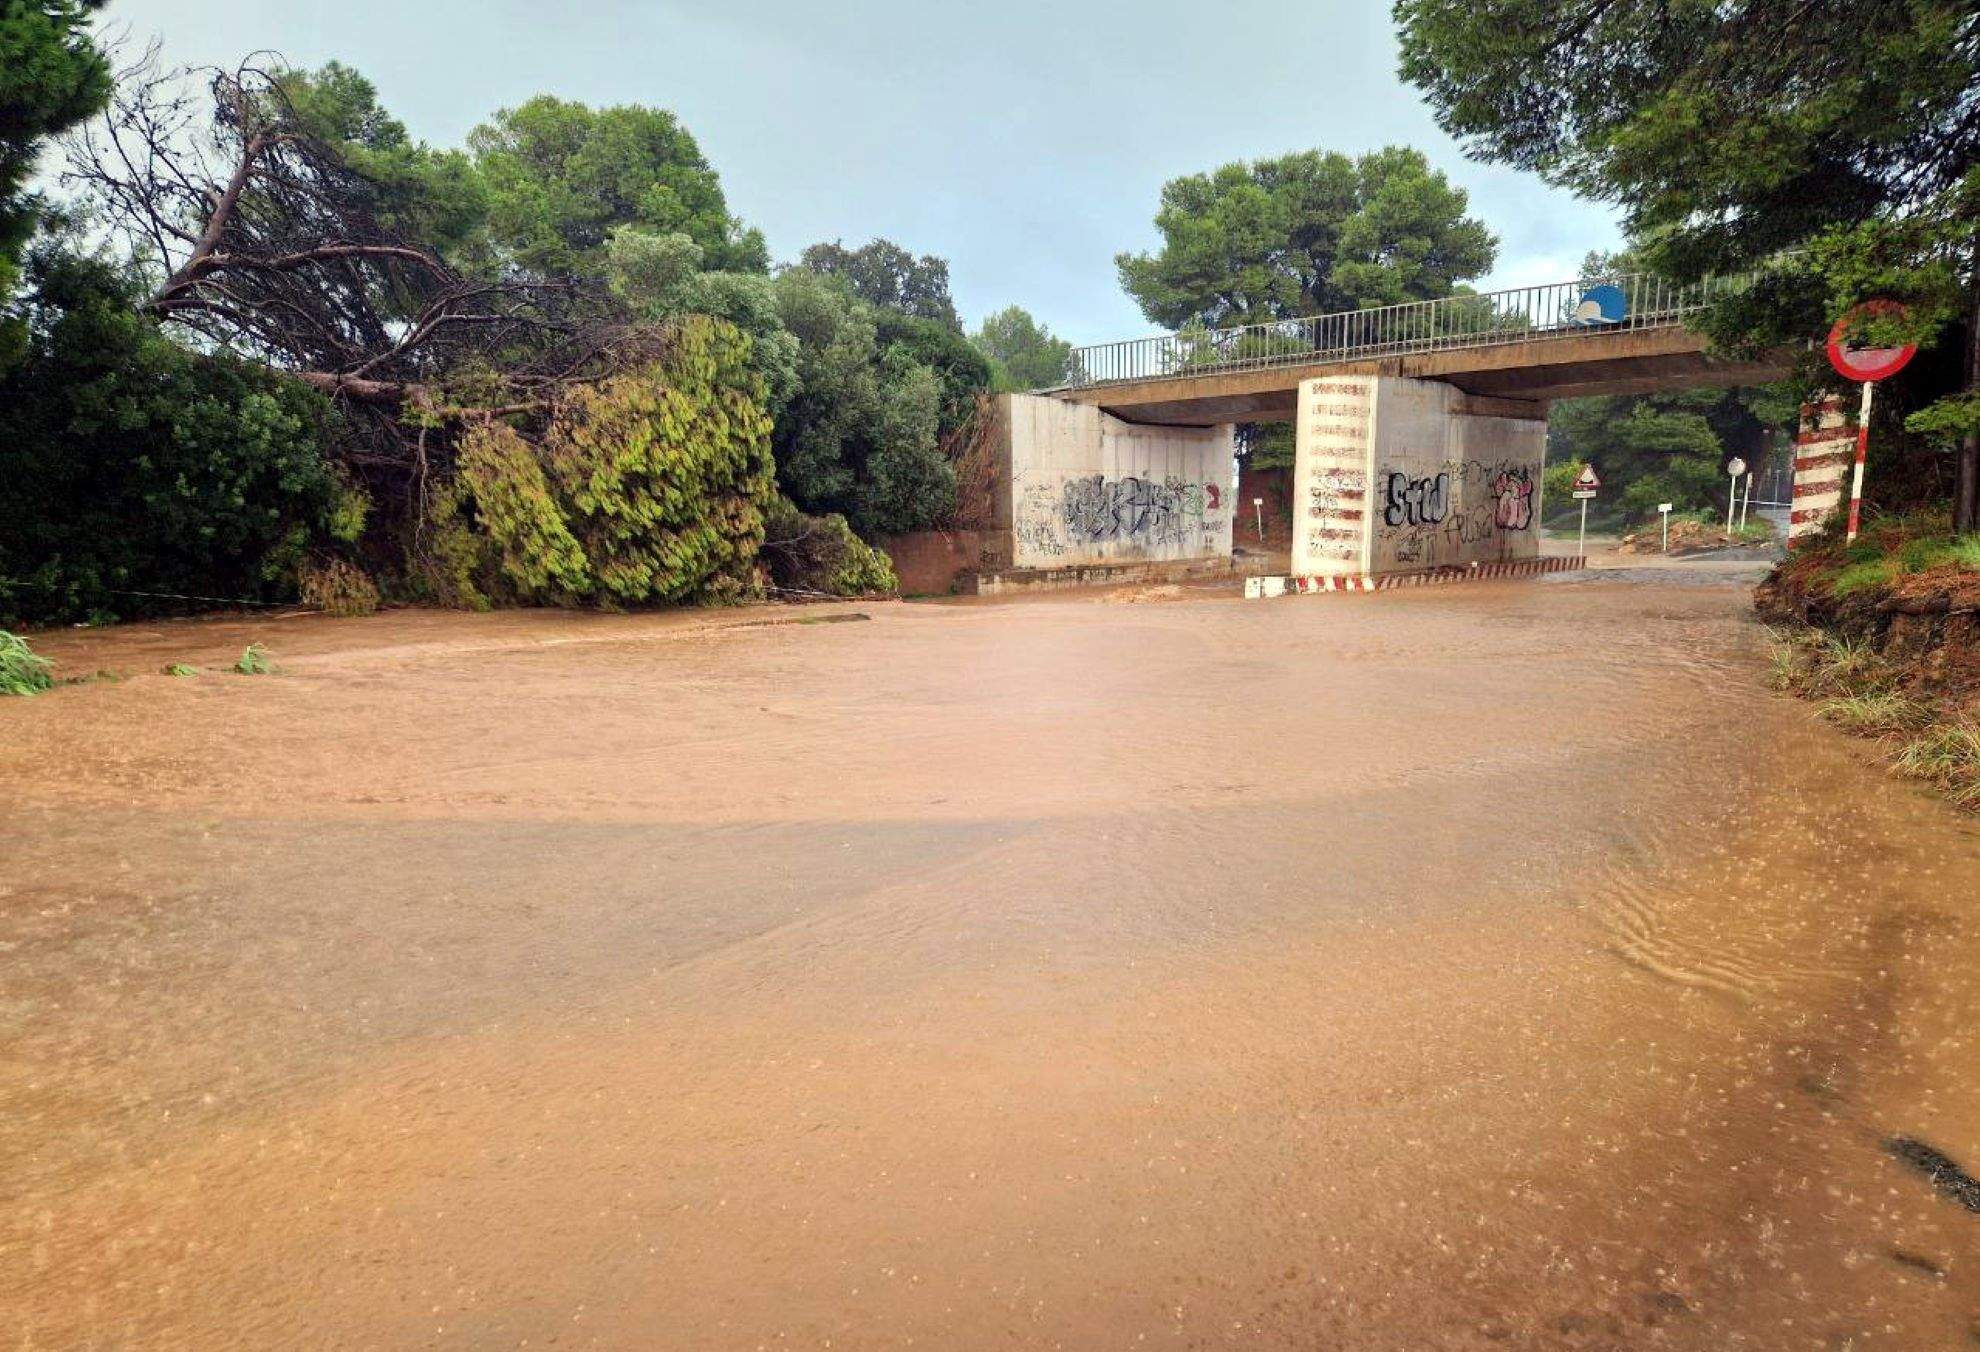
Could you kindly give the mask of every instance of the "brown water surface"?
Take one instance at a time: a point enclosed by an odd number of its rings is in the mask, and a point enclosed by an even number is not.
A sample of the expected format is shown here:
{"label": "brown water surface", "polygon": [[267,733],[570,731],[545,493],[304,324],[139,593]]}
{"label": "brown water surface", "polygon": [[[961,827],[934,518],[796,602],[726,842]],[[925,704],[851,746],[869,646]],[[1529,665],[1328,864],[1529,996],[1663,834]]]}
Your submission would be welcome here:
{"label": "brown water surface", "polygon": [[[1886,1145],[1901,1136],[1980,1168],[1979,832],[1763,685],[1764,647],[1737,578],[1653,573],[1262,602],[1176,590],[1007,603],[844,608],[721,616],[431,615],[170,625],[43,639],[66,669],[145,673],[0,706],[0,1345],[16,1347],[1426,1347],[1939,1348],[1980,1340],[1980,1216]],[[274,651],[275,677],[152,675],[168,660],[223,665],[251,638]]]}

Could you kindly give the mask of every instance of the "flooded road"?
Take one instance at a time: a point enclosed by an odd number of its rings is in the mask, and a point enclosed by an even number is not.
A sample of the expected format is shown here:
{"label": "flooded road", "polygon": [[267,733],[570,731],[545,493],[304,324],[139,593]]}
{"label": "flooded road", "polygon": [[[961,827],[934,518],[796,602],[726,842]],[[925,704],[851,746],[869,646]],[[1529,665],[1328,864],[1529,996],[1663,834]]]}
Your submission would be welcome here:
{"label": "flooded road", "polygon": [[258,638],[278,675],[138,676],[0,704],[0,1343],[10,1347],[581,1347],[1936,1348],[1980,1342],[1980,1224],[1961,1169],[1980,1169],[1980,831],[1763,686],[1765,647],[1737,575],[1644,573],[1258,602],[1174,589],[999,604],[879,605],[716,616],[428,615],[143,627],[45,640],[66,671],[225,663]]}

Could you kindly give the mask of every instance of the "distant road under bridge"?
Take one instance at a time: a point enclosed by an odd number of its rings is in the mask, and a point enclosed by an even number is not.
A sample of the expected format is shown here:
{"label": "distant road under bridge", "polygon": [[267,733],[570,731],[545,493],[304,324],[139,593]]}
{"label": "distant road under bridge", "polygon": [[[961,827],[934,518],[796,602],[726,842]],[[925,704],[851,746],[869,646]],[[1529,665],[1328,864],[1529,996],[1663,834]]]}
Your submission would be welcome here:
{"label": "distant road under bridge", "polygon": [[1300,384],[1318,377],[1365,375],[1437,380],[1463,393],[1467,413],[1543,420],[1551,400],[1699,387],[1764,384],[1788,374],[1787,357],[1738,362],[1708,355],[1704,338],[1684,325],[1686,318],[1749,282],[1742,276],[1678,287],[1643,273],[1593,281],[1561,283],[1214,330],[1206,330],[1076,348],[1066,384],[1040,393],[1097,408],[1130,423],[1200,427],[1295,418]]}

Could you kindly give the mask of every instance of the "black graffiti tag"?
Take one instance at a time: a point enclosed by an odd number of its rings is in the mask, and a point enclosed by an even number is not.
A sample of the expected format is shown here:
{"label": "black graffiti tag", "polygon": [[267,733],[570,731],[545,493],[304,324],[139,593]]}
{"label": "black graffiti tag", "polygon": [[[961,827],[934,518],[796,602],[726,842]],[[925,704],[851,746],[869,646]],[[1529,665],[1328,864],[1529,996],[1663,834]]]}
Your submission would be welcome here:
{"label": "black graffiti tag", "polygon": [[1448,511],[1451,474],[1446,470],[1432,477],[1414,478],[1402,472],[1392,472],[1387,478],[1384,520],[1389,527],[1435,525],[1444,519]]}

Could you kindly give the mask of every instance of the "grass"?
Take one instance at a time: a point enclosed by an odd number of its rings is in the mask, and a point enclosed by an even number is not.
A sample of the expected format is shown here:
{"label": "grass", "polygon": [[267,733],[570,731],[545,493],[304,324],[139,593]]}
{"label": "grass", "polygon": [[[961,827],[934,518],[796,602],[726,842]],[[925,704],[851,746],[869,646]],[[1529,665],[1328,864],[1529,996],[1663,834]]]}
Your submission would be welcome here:
{"label": "grass", "polygon": [[50,688],[54,682],[48,673],[53,663],[33,652],[24,638],[0,629],[0,695],[30,696]]}
{"label": "grass", "polygon": [[1876,557],[1849,563],[1836,574],[1831,584],[1831,594],[1840,597],[1871,589],[1886,588],[1894,582],[1899,574],[1899,566],[1897,560],[1887,557]]}
{"label": "grass", "polygon": [[1823,717],[1845,731],[1883,742],[1890,765],[1900,774],[1934,785],[1959,806],[1980,811],[1980,729],[1963,715],[1943,712],[1898,690],[1898,671],[1864,641],[1807,632],[1775,633],[1769,678],[1775,688],[1820,700],[1818,710]]}
{"label": "grass", "polygon": [[234,672],[243,675],[264,675],[273,672],[273,665],[261,644],[250,644],[233,667]]}
{"label": "grass", "polygon": [[1905,741],[1893,754],[1893,763],[1902,773],[1935,783],[1957,803],[1970,808],[1980,808],[1980,729],[1967,721],[1937,723]]}
{"label": "grass", "polygon": [[1832,698],[1823,702],[1819,709],[1823,716],[1846,730],[1865,736],[1885,736],[1918,730],[1930,726],[1933,714],[1929,707],[1896,692],[1880,691]]}
{"label": "grass", "polygon": [[163,670],[163,674],[175,677],[193,677],[199,674],[198,667],[189,664],[176,662],[167,665]]}
{"label": "grass", "polygon": [[1980,572],[1980,533],[1970,533],[1950,540],[1948,547],[1948,561],[1962,569]]}

